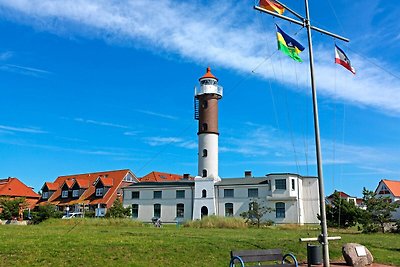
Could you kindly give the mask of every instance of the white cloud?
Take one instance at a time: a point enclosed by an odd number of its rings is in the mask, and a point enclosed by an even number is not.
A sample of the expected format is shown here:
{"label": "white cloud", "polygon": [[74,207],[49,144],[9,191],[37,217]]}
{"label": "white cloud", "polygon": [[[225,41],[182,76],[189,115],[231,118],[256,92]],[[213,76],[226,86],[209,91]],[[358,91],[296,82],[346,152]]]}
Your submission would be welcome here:
{"label": "white cloud", "polygon": [[21,132],[26,133],[41,134],[46,133],[48,132],[35,128],[16,127],[3,125],[0,125],[0,129],[3,130],[13,132]]}
{"label": "white cloud", "polygon": [[[58,1],[42,0],[0,0],[1,12],[4,17],[33,25],[38,28],[60,34],[70,33],[95,38],[101,38],[113,42],[121,42],[135,46],[148,47],[158,53],[160,50],[169,53],[175,53],[192,61],[212,63],[249,74],[276,49],[268,51],[266,47],[272,47],[275,42],[273,27],[266,32],[264,25],[260,25],[243,15],[243,8],[251,9],[251,5],[241,7],[239,3],[212,3],[208,6],[200,6],[199,2],[184,3],[170,0],[158,1],[156,6],[151,6],[145,1],[124,1],[86,0],[72,1],[62,0]],[[332,63],[332,53],[333,47],[315,47],[316,63],[316,77],[318,92],[323,95],[336,98],[356,105],[367,106],[391,114],[400,115],[400,81],[373,65],[374,59],[364,60],[367,55],[357,56],[353,53],[348,53],[358,73],[354,76]],[[257,69],[258,75],[266,79],[275,79],[291,88],[309,93],[308,68],[307,62],[299,65],[279,54]],[[305,44],[306,38],[303,30],[296,38]],[[379,64],[390,70],[390,65],[380,60]],[[260,15],[252,10],[255,17]],[[304,51],[302,57],[307,59]]]}
{"label": "white cloud", "polygon": [[144,110],[135,110],[141,113],[149,115],[158,117],[168,119],[175,120],[179,119],[177,117],[165,114],[158,113],[150,111]]}
{"label": "white cloud", "polygon": [[121,128],[125,129],[129,129],[129,127],[124,125],[117,124],[106,122],[93,120],[80,118],[75,118],[74,120],[78,122],[80,122],[90,124],[102,126],[108,127]]}
{"label": "white cloud", "polygon": [[5,64],[0,66],[0,70],[17,73],[20,74],[27,75],[31,76],[40,77],[44,75],[52,74],[52,73],[46,70],[30,67],[23,66],[11,64]]}
{"label": "white cloud", "polygon": [[197,143],[193,141],[188,141],[178,137],[147,137],[149,138],[145,138],[145,142],[151,146],[157,146],[172,145],[183,148],[189,149],[193,149],[197,148]]}
{"label": "white cloud", "polygon": [[[315,148],[315,142],[313,138],[308,138],[298,135],[291,135],[281,132],[274,128],[262,126],[257,127],[255,123],[251,127],[237,137],[235,136],[226,137],[221,141],[222,145],[219,150],[221,153],[228,152],[232,155],[239,154],[245,157],[245,161],[250,160],[253,164],[255,160],[259,164],[268,164],[272,163],[276,166],[301,166],[303,167],[316,165]],[[398,167],[398,159],[400,155],[399,151],[389,147],[376,147],[361,145],[350,145],[332,140],[321,139],[323,164],[325,166],[332,165],[332,167],[338,168],[342,165],[353,165],[360,169],[374,170],[378,173],[395,173],[400,171]],[[243,157],[240,157],[240,161],[243,161]]]}
{"label": "white cloud", "polygon": [[10,58],[14,55],[14,53],[10,51],[8,51],[0,53],[0,61],[4,61],[9,59]]}

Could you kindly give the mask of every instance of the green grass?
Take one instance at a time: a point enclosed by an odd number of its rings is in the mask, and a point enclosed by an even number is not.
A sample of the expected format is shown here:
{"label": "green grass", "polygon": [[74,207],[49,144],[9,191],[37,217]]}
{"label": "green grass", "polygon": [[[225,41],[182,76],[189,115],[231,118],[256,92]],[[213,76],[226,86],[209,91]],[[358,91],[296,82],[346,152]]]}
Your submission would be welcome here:
{"label": "green grass", "polygon": [[[301,227],[293,226],[254,228],[247,229],[243,228],[233,229],[178,227],[170,225],[159,228],[155,228],[150,225],[144,225],[130,220],[80,219],[76,220],[50,220],[39,225],[23,226],[4,225],[0,226],[0,266],[133,266],[227,266],[229,262],[229,251],[235,249],[282,248],[284,252],[294,252],[300,261],[306,261],[306,244],[298,242],[299,237],[318,236],[318,227]],[[375,262],[400,266],[400,234],[362,234],[352,231],[335,231],[331,230],[330,235],[341,235],[343,240],[330,242],[330,258],[336,260],[341,259],[341,244],[349,242],[356,242],[367,246],[375,257]]]}

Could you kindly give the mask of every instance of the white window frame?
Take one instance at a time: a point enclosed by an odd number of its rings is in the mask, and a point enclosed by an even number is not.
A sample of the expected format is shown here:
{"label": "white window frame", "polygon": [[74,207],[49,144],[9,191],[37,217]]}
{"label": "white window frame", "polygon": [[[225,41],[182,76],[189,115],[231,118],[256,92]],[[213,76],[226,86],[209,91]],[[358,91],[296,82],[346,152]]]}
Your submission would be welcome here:
{"label": "white window frame", "polygon": [[60,197],[64,198],[68,198],[68,190],[63,190],[62,192],[62,196]]}
{"label": "white window frame", "polygon": [[100,187],[101,188],[96,188],[96,196],[103,196],[104,192],[104,188]]}
{"label": "white window frame", "polygon": [[42,199],[48,199],[49,197],[49,192],[43,192],[42,195]]}
{"label": "white window frame", "polygon": [[72,193],[72,197],[79,197],[79,190],[73,190]]}

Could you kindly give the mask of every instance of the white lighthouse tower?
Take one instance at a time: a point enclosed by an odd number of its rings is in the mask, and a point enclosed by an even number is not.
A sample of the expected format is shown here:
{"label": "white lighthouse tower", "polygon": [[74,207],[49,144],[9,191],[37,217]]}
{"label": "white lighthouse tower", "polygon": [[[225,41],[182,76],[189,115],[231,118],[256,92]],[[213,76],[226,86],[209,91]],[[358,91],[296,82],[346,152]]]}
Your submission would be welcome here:
{"label": "white lighthouse tower", "polygon": [[211,72],[209,66],[206,73],[199,79],[200,87],[195,89],[195,117],[198,121],[198,176],[195,177],[195,187],[193,213],[193,219],[199,219],[203,216],[217,214],[214,187],[214,183],[221,180],[218,174],[218,139],[219,135],[218,126],[218,100],[222,98],[223,88],[218,85],[218,80]]}

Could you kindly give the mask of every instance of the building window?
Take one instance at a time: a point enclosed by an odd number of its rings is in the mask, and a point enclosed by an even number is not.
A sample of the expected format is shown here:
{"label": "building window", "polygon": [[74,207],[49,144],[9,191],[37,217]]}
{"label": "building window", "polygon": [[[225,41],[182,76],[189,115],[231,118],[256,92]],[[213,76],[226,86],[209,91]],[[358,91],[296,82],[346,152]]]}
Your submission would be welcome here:
{"label": "building window", "polygon": [[248,197],[258,197],[258,188],[249,188],[248,191]]}
{"label": "building window", "polygon": [[275,188],[278,189],[286,190],[286,179],[276,179],[275,182]]}
{"label": "building window", "polygon": [[49,193],[50,192],[43,192],[42,195],[43,200],[44,199],[48,199]]}
{"label": "building window", "polygon": [[202,126],[202,131],[207,131],[208,129],[208,124],[207,123],[203,123]]}
{"label": "building window", "polygon": [[224,189],[224,197],[227,198],[233,198],[234,196],[234,189]]}
{"label": "building window", "polygon": [[185,190],[176,190],[176,198],[179,199],[184,199],[185,197]]}
{"label": "building window", "polygon": [[104,188],[96,188],[96,196],[103,196]]}
{"label": "building window", "polygon": [[208,153],[207,149],[203,149],[203,153],[202,157],[207,157]]}
{"label": "building window", "polygon": [[139,205],[137,204],[132,204],[132,218],[138,218]]}
{"label": "building window", "polygon": [[207,192],[204,188],[202,191],[202,198],[206,198],[207,196]]}
{"label": "building window", "polygon": [[276,218],[285,218],[285,203],[281,202],[277,202],[275,205],[276,214]]}
{"label": "building window", "polygon": [[390,192],[386,186],[384,185],[382,185],[381,190],[380,189],[379,194],[383,194],[382,195],[386,194],[390,194]]}
{"label": "building window", "polygon": [[162,191],[154,191],[153,194],[153,198],[156,199],[161,199],[162,197]]}
{"label": "building window", "polygon": [[208,175],[207,174],[207,170],[205,169],[203,169],[202,173],[203,177],[207,177]]}
{"label": "building window", "polygon": [[176,210],[176,217],[179,218],[183,218],[184,216],[184,205],[183,203],[179,203],[178,205],[177,203]]}
{"label": "building window", "polygon": [[159,218],[161,217],[161,204],[154,204],[154,213],[153,215],[155,215],[152,217]]}
{"label": "building window", "polygon": [[225,203],[225,216],[228,217],[233,216],[233,203]]}
{"label": "building window", "polygon": [[74,198],[79,197],[79,190],[73,190],[72,195]]}
{"label": "building window", "polygon": [[140,197],[140,192],[138,191],[132,191],[132,199],[139,199]]}
{"label": "building window", "polygon": [[207,109],[208,107],[208,102],[209,101],[206,100],[202,101],[202,107],[203,109]]}
{"label": "building window", "polygon": [[294,192],[295,188],[295,179],[291,179],[291,188]]}
{"label": "building window", "polygon": [[68,190],[64,190],[63,192],[62,190],[62,198],[68,198]]}

